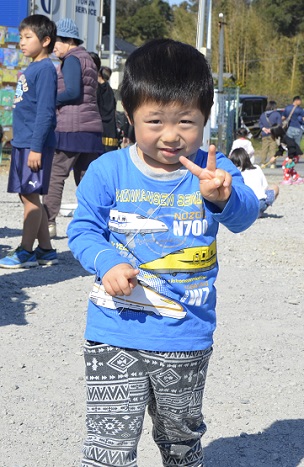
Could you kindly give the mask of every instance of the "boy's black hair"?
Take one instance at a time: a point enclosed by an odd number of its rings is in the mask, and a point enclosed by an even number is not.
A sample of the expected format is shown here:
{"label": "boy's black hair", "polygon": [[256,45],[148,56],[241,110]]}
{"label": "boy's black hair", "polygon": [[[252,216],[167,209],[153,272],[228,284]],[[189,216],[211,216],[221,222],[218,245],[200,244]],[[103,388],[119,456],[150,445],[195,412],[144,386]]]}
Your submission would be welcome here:
{"label": "boy's black hair", "polygon": [[99,74],[102,78],[105,81],[109,81],[110,78],[112,74],[112,72],[111,68],[104,66],[103,65],[100,69]]}
{"label": "boy's black hair", "polygon": [[46,16],[38,14],[34,14],[27,17],[22,20],[18,28],[20,33],[24,29],[28,28],[33,31],[41,42],[47,37],[50,37],[50,42],[47,48],[49,54],[53,52],[53,49],[55,44],[57,31],[56,24]]}
{"label": "boy's black hair", "polygon": [[146,102],[153,101],[165,105],[176,101],[182,105],[191,103],[195,104],[205,117],[206,123],[213,103],[213,80],[209,65],[203,54],[190,45],[169,39],[157,39],[149,42],[135,50],[126,61],[124,74],[120,91],[124,108],[132,122],[134,112],[138,107]]}
{"label": "boy's black hair", "polygon": [[256,169],[256,167],[251,163],[249,154],[247,152],[244,148],[235,148],[229,156],[229,158],[233,163],[236,167],[237,167],[242,171],[246,170],[247,169],[251,170],[252,169]]}
{"label": "boy's black hair", "polygon": [[249,132],[249,130],[248,129],[244,127],[240,127],[237,131],[236,135],[239,137],[244,137],[244,138],[248,136]]}
{"label": "boy's black hair", "polygon": [[98,72],[101,65],[101,61],[99,55],[95,52],[89,52],[89,54],[90,54],[93,61],[94,62],[97,69]]}
{"label": "boy's black hair", "polygon": [[276,101],[269,101],[267,105],[265,110],[267,111],[271,110],[275,110],[277,108],[277,104]]}
{"label": "boy's black hair", "polygon": [[99,72],[99,70],[101,66],[101,60],[97,53],[93,52],[89,52],[89,54],[93,60],[98,72]]}

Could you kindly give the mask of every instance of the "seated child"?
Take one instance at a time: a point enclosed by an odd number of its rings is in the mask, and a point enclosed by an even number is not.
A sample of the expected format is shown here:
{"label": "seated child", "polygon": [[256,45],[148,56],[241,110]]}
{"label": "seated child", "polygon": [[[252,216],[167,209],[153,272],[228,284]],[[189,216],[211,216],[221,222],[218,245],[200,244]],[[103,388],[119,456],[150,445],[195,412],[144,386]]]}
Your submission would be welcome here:
{"label": "seated child", "polygon": [[252,189],[259,200],[260,206],[260,218],[267,208],[273,204],[279,193],[279,187],[276,185],[269,186],[266,178],[261,168],[257,165],[253,165],[250,160],[248,153],[246,152],[244,148],[236,148],[229,156],[229,158],[239,170],[240,170],[244,180],[244,183]]}
{"label": "seated child", "polygon": [[271,135],[278,145],[278,149],[274,156],[274,160],[278,157],[283,155],[285,150],[287,152],[287,156],[282,165],[283,173],[283,180],[281,183],[285,185],[295,184],[299,184],[304,183],[304,180],[298,173],[295,169],[295,164],[299,161],[299,157],[304,154],[301,149],[294,139],[288,136],[283,128],[279,125],[271,127]]}
{"label": "seated child", "polygon": [[255,160],[254,151],[255,153],[253,146],[251,142],[248,138],[249,133],[248,129],[244,127],[240,127],[237,131],[236,136],[238,137],[233,141],[232,146],[229,154],[230,156],[234,149],[239,148],[244,148],[248,154],[250,158],[251,163],[254,164]]}

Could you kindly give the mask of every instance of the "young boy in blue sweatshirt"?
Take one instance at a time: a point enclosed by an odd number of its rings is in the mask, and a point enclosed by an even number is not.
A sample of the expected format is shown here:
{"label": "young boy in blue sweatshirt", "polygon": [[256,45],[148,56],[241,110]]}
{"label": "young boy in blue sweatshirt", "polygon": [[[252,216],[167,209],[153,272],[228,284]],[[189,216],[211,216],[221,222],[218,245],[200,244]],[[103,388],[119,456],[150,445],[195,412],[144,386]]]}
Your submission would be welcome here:
{"label": "young boy in blue sweatshirt", "polygon": [[[53,157],[56,144],[55,137],[56,113],[57,74],[49,55],[52,51],[56,40],[56,24],[44,15],[31,15],[23,20],[19,25],[20,41],[20,48],[24,56],[32,58],[32,62],[19,78],[16,90],[13,108],[13,133],[11,161],[8,184],[8,193],[18,193],[24,207],[23,232],[20,246],[5,257],[0,260],[0,267],[10,269],[31,267],[41,265],[52,265],[58,262],[56,250],[52,249],[48,228],[48,221],[46,213],[40,199],[40,195],[46,194],[48,190]],[[38,239],[38,246],[32,251],[36,239]]]}
{"label": "young boy in blue sweatshirt", "polygon": [[216,320],[215,314],[216,294],[214,284],[218,271],[216,237],[220,222],[233,232],[240,232],[248,228],[259,215],[259,203],[252,190],[244,185],[241,174],[228,158],[210,146],[208,154],[200,149],[204,130],[213,102],[213,84],[210,70],[204,56],[191,46],[167,39],[151,41],[134,51],[127,60],[121,90],[122,101],[130,123],[135,126],[136,142],[133,146],[106,154],[92,163],[77,190],[78,207],[68,229],[69,247],[85,269],[96,276],[89,300],[84,350],[87,382],[87,435],[82,466],[137,466],[137,448],[147,407],[153,422],[153,437],[160,450],[164,466],[176,465],[197,467],[203,465],[203,453],[200,439],[206,430],[202,412],[202,401],[208,363],[211,354]]}

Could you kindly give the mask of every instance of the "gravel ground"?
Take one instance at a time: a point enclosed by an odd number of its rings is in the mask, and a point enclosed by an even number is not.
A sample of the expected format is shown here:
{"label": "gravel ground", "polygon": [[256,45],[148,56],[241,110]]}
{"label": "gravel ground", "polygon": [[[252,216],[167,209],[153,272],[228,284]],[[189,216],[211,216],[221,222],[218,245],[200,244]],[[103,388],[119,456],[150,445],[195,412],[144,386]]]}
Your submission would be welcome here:
{"label": "gravel ground", "polygon": [[[208,428],[204,440],[206,467],[289,467],[304,466],[303,330],[304,296],[303,266],[304,262],[304,185],[281,187],[279,196],[273,207],[246,232],[234,235],[221,226],[218,238],[220,271],[217,283],[218,295],[218,328],[215,335],[214,353],[210,364],[204,403],[204,412]],[[1,304],[0,318],[1,332],[0,377],[1,416],[0,433],[0,467],[78,467],[85,433],[85,391],[82,349],[87,299],[93,280],[74,259],[67,246],[66,228],[71,218],[58,217],[58,238],[53,242],[59,253],[60,264],[52,267],[41,267],[29,270],[0,270]],[[0,249],[2,257],[10,248],[17,246],[20,239],[23,211],[16,195],[6,194],[7,168],[2,166],[0,176],[1,207],[0,224]],[[160,457],[151,437],[151,425],[147,415],[139,450],[139,467],[161,467]],[[75,190],[72,180],[68,180],[62,202],[75,202]],[[278,168],[264,170],[269,182],[280,182],[283,172]],[[304,177],[304,161],[300,161],[298,170]]]}

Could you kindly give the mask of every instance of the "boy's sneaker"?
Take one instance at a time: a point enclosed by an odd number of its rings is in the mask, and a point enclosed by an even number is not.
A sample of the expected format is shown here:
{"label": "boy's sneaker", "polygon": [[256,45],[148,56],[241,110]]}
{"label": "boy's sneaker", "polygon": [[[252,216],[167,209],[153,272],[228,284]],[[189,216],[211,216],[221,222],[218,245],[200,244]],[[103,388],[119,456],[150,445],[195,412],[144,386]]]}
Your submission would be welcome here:
{"label": "boy's sneaker", "polygon": [[27,268],[38,266],[38,264],[35,252],[29,252],[25,250],[20,246],[18,248],[10,253],[5,257],[0,260],[0,267],[8,269]]}
{"label": "boy's sneaker", "polygon": [[38,246],[37,248],[36,246],[35,252],[38,264],[41,265],[53,265],[58,264],[58,259],[56,249],[44,250]]}

